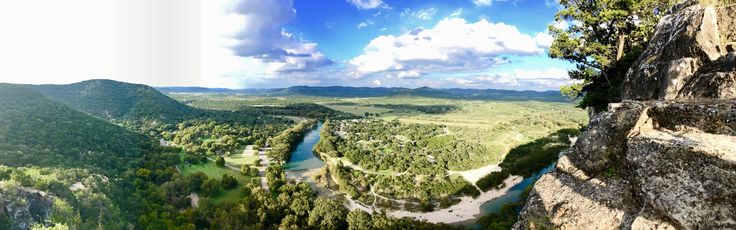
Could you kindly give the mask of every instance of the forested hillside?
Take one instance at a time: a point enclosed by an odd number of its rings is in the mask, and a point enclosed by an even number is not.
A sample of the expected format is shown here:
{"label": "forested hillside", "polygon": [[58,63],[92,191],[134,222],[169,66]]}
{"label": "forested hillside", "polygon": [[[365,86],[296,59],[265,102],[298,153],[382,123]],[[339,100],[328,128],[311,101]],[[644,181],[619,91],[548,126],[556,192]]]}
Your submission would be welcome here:
{"label": "forested hillside", "polygon": [[151,139],[141,135],[75,110],[22,86],[5,84],[0,84],[0,164],[12,166],[26,166],[31,165],[76,168],[90,168],[105,173],[114,173],[123,170],[128,161],[141,155],[143,151],[153,146]]}
{"label": "forested hillside", "polygon": [[102,118],[121,120],[146,120],[170,123],[187,119],[195,116],[200,112],[195,109],[182,104],[162,94],[152,87],[142,85],[125,83],[108,80],[90,80],[68,85],[41,85],[29,87],[51,98],[74,108]]}

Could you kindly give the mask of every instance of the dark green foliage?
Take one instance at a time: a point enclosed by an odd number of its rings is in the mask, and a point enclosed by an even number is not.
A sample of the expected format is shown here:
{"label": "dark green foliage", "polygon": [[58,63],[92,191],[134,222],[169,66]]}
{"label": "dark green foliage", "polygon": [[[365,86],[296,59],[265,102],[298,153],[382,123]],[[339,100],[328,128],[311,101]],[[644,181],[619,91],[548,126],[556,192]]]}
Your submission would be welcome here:
{"label": "dark green foliage", "polygon": [[316,122],[312,120],[308,120],[300,123],[290,128],[285,130],[280,134],[270,139],[269,142],[271,149],[267,151],[267,155],[272,158],[283,162],[287,161],[290,157],[291,152],[296,146],[303,138],[305,134],[313,128]]}
{"label": "dark green foliage", "polygon": [[400,104],[378,104],[374,106],[385,108],[396,110],[409,110],[416,111],[427,114],[442,114],[451,112],[455,110],[459,109],[459,107],[454,105],[422,105]]}
{"label": "dark green foliage", "polygon": [[499,211],[489,214],[480,218],[478,222],[481,226],[482,229],[495,230],[504,230],[511,229],[518,219],[518,215],[521,210],[525,204],[530,192],[533,187],[533,183],[525,188],[525,189],[520,196],[520,201],[503,205]]}
{"label": "dark green foliage", "polygon": [[316,229],[326,229],[330,230],[343,229],[347,227],[346,217],[347,215],[347,211],[344,206],[340,203],[334,200],[330,199],[318,198],[314,203],[314,207],[309,213],[308,221],[308,225]]}
{"label": "dark green foliage", "polygon": [[90,80],[68,85],[43,85],[30,87],[53,99],[72,107],[99,117],[109,119],[138,121],[143,120],[153,120],[165,123],[171,123],[195,117],[198,111],[182,104],[162,94],[150,86],[118,82],[109,80]]}
{"label": "dark green foliage", "polygon": [[300,103],[296,104],[290,104],[280,107],[272,107],[238,106],[242,110],[270,115],[303,117],[322,120],[326,118],[335,119],[346,119],[355,118],[355,116],[342,112],[332,110],[324,106],[312,103]]}
{"label": "dark green foliage", "polygon": [[217,158],[215,160],[215,164],[219,167],[224,167],[225,165],[225,159],[221,156],[217,156]]}
{"label": "dark green foliage", "polygon": [[494,172],[484,177],[477,181],[476,185],[482,190],[485,192],[491,189],[495,189],[497,188],[504,183],[504,180],[509,177],[509,175],[508,171],[504,170],[503,170],[499,172]]}
{"label": "dark green foliage", "polygon": [[486,191],[501,185],[506,178],[510,175],[517,175],[527,177],[550,165],[558,159],[560,152],[568,148],[571,144],[568,138],[579,135],[580,130],[574,129],[562,129],[547,137],[536,140],[530,143],[513,148],[499,165],[503,171],[492,173],[480,179],[476,184],[481,190]]}
{"label": "dark green foliage", "polygon": [[77,168],[92,168],[105,174],[122,172],[131,160],[142,155],[142,153],[155,148],[154,142],[149,138],[74,110],[22,86],[0,84],[0,164],[15,166],[25,166],[32,165]]}
{"label": "dark green foliage", "polygon": [[236,180],[234,176],[228,175],[226,174],[222,176],[221,185],[224,189],[230,189],[234,188],[238,185],[238,181]]}
{"label": "dark green foliage", "polygon": [[11,229],[12,227],[12,221],[8,216],[3,214],[4,215],[0,215],[0,229]]}
{"label": "dark green foliage", "polygon": [[285,179],[286,178],[285,174],[283,170],[283,166],[279,164],[271,164],[266,170],[266,175],[268,183],[268,186],[273,190],[279,190],[282,185],[284,185]]}
{"label": "dark green foliage", "polygon": [[559,2],[561,7],[555,18],[557,25],[570,25],[566,28],[560,28],[553,26],[549,26],[550,33],[555,39],[549,51],[551,57],[569,61],[575,64],[576,68],[570,71],[570,78],[581,81],[572,86],[561,87],[562,93],[572,97],[583,97],[579,107],[592,107],[601,112],[609,102],[616,102],[620,100],[620,88],[627,71],[646,47],[660,18],[675,1],[665,0],[615,0],[581,1],[563,0]]}

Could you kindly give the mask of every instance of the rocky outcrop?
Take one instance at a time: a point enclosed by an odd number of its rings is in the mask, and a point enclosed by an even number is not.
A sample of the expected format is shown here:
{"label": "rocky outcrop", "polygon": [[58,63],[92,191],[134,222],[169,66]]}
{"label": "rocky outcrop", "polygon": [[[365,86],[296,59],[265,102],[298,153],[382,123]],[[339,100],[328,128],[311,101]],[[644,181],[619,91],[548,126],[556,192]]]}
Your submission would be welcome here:
{"label": "rocky outcrop", "polygon": [[719,8],[717,13],[719,18],[718,22],[720,30],[721,35],[724,40],[732,42],[736,42],[736,21],[732,20],[736,17],[736,6],[727,7]]}
{"label": "rocky outcrop", "polygon": [[677,98],[678,92],[696,72],[700,66],[716,60],[722,56],[722,52],[720,48],[721,39],[718,24],[718,17],[715,8],[711,7],[704,8],[699,5],[694,5],[686,8],[675,14],[665,16],[659,23],[648,47],[639,59],[628,72],[623,84],[622,99],[627,100],[642,100],[673,99]]}
{"label": "rocky outcrop", "polygon": [[5,215],[12,221],[13,229],[21,230],[30,229],[37,225],[50,226],[50,218],[53,208],[53,198],[44,192],[27,188],[18,188],[11,191],[0,192],[0,215]]}
{"label": "rocky outcrop", "polygon": [[723,12],[690,4],[676,7],[676,13],[665,17],[660,23],[648,49],[629,72],[623,86],[624,98],[631,99],[618,104],[609,104],[609,111],[592,116],[588,129],[582,134],[573,147],[562,155],[555,169],[536,182],[514,228],[521,229],[559,228],[564,229],[736,229],[736,99],[736,72],[722,70],[724,60],[716,39],[720,33],[715,22],[736,21],[732,16],[729,20],[715,17]]}

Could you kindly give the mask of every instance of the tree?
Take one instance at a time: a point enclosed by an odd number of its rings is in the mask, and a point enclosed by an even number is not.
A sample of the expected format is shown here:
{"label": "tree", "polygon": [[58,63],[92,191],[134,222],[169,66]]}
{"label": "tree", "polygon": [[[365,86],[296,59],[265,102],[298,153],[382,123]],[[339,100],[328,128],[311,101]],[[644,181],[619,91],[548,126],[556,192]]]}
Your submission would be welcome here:
{"label": "tree", "polygon": [[555,24],[549,26],[550,33],[555,39],[549,51],[550,57],[566,60],[576,64],[576,69],[569,71],[570,78],[581,81],[570,86],[563,86],[560,92],[572,98],[583,97],[579,107],[592,107],[602,111],[608,103],[620,101],[620,88],[627,71],[644,50],[659,20],[667,9],[672,5],[673,0],[606,0],[594,1],[572,0],[560,0],[562,8],[556,15]]}
{"label": "tree", "polygon": [[222,156],[218,156],[215,161],[215,164],[219,167],[224,167],[225,165],[225,160]]}
{"label": "tree", "polygon": [[309,226],[311,226],[317,229],[344,229],[346,225],[345,218],[347,213],[344,206],[337,201],[331,199],[321,198],[314,201],[314,208],[310,211],[308,221]]}
{"label": "tree", "polygon": [[356,209],[354,210],[349,212],[347,216],[347,221],[349,225],[348,229],[351,230],[356,230],[371,229],[373,228],[370,214],[362,210]]}
{"label": "tree", "polygon": [[234,176],[233,176],[225,174],[222,177],[221,184],[224,189],[231,189],[236,187],[238,183]]}

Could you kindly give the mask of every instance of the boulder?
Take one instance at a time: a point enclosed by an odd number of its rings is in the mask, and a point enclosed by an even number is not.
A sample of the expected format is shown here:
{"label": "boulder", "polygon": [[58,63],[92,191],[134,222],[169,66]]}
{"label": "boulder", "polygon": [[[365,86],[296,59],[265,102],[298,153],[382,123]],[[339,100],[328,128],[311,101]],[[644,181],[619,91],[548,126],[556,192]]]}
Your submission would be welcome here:
{"label": "boulder", "polygon": [[50,220],[53,208],[53,197],[52,197],[41,191],[28,188],[18,188],[13,191],[6,191],[5,195],[0,194],[0,207],[4,207],[4,211],[12,221],[13,225],[13,229],[23,230],[30,229],[34,226],[39,224],[47,227],[51,225]]}
{"label": "boulder", "polygon": [[719,30],[723,40],[731,42],[736,42],[736,21],[732,20],[736,17],[736,6],[730,6],[728,7],[722,7],[717,9]]}
{"label": "boulder", "polygon": [[677,96],[678,89],[683,87],[701,65],[716,60],[722,56],[719,46],[721,42],[716,9],[712,7],[702,7],[698,5],[693,5],[681,10],[677,13],[666,16],[660,21],[652,38],[647,48],[642,55],[627,73],[622,86],[622,100],[647,100],[672,99]]}
{"label": "boulder", "polygon": [[577,167],[586,172],[592,174],[605,170],[612,160],[616,160],[616,156],[622,156],[626,149],[626,139],[645,111],[645,104],[640,102],[632,101],[627,102],[610,106],[609,111],[600,113],[594,116],[589,123],[589,129],[580,136],[573,147],[570,150],[569,159],[575,163]]}
{"label": "boulder", "polygon": [[689,132],[652,131],[633,138],[629,140],[629,150],[627,157],[632,164],[635,176],[629,180],[636,182],[634,187],[641,196],[640,200],[645,202],[657,212],[663,214],[669,219],[674,221],[676,225],[691,229],[736,229],[736,137],[716,134]]}
{"label": "boulder", "polygon": [[629,228],[639,212],[639,205],[634,201],[630,184],[626,180],[616,179],[601,180],[589,176],[577,168],[567,157],[563,155],[554,171],[541,177],[535,184],[526,205],[519,214],[519,220],[512,229],[596,229]]}
{"label": "boulder", "polygon": [[736,98],[736,72],[714,72],[712,73],[706,73],[700,74],[696,77],[692,78],[688,84],[678,94],[676,98],[679,99],[687,99],[691,100],[695,99],[710,98],[714,99],[721,98]]}

